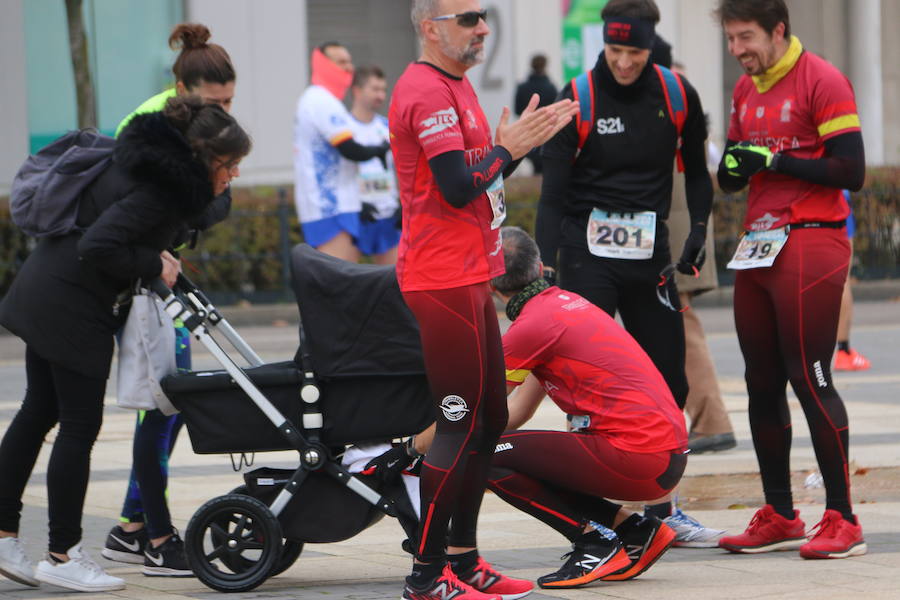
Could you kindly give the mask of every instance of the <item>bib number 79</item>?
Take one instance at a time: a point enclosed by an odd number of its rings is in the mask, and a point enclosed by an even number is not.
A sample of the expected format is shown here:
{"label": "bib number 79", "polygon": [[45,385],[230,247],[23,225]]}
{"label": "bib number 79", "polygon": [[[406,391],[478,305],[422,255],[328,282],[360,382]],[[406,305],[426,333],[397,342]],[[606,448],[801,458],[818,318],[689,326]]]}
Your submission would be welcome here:
{"label": "bib number 79", "polygon": [[747,257],[749,259],[763,259],[768,257],[772,250],[772,243],[766,242],[767,243],[753,245],[749,251]]}

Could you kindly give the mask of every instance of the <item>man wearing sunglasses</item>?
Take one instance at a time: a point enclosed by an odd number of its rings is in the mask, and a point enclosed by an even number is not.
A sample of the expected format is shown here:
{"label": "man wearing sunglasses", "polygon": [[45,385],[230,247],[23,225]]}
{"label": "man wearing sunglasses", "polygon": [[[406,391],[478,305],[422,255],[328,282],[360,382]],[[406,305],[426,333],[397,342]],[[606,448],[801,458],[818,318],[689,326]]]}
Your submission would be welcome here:
{"label": "man wearing sunglasses", "polygon": [[509,123],[509,109],[505,107],[494,135],[465,72],[482,60],[490,29],[478,0],[413,0],[411,16],[423,49],[420,59],[408,67],[395,86],[388,118],[402,209],[402,231],[396,272],[403,295],[419,324],[425,365],[437,411],[436,435],[421,468],[421,530],[412,575],[407,578],[403,598],[410,600],[475,600],[520,598],[534,589],[531,582],[503,576],[478,555],[476,539],[477,518],[495,444],[507,423],[503,354],[498,322],[488,282],[505,271],[499,229],[505,217],[503,180],[532,148],[545,142],[571,119],[576,108],[569,99],[537,110],[537,94],[516,123]]}

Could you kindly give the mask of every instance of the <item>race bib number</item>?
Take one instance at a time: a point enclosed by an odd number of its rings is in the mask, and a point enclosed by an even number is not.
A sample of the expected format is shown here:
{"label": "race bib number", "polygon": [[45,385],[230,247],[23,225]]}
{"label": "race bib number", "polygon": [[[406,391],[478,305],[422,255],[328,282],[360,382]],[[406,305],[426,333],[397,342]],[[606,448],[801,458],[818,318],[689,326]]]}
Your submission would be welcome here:
{"label": "race bib number", "polygon": [[626,259],[647,259],[653,256],[655,241],[656,213],[652,211],[636,213],[612,213],[594,208],[590,216],[587,228],[587,241],[589,251],[595,256]]}
{"label": "race bib number", "polygon": [[392,180],[389,173],[383,172],[381,173],[360,173],[358,179],[360,196],[362,201],[368,201],[392,192]]}
{"label": "race bib number", "polygon": [[491,224],[491,229],[498,229],[506,218],[506,209],[504,188],[503,181],[503,176],[500,174],[488,188],[486,192],[491,205],[493,216]]}
{"label": "race bib number", "polygon": [[731,261],[727,264],[727,268],[737,270],[770,267],[788,240],[788,227],[771,230],[746,233],[741,239]]}

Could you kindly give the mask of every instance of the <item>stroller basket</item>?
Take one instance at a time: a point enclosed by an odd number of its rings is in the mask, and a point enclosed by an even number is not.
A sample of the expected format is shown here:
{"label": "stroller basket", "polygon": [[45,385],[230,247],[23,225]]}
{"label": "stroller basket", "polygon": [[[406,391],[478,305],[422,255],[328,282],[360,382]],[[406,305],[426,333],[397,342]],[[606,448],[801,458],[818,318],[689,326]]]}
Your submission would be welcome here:
{"label": "stroller basket", "polygon": [[[324,422],[320,437],[327,445],[342,445],[346,443],[383,440],[413,434],[427,427],[434,419],[426,377],[418,375],[392,375],[344,378],[332,378],[318,381]],[[170,400],[183,414],[194,452],[200,454],[276,451],[294,449],[284,437],[225,371],[200,371],[169,376],[163,379],[162,386]],[[303,403],[299,394],[304,375],[294,362],[280,362],[247,369],[246,373],[253,382],[289,421],[300,428]]]}

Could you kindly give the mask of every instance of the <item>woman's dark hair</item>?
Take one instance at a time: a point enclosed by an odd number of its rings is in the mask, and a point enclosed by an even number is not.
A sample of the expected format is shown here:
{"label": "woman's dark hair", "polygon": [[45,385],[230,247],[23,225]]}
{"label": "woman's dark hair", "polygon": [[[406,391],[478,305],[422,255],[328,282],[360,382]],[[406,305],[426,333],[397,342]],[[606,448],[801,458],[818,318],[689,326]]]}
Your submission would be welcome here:
{"label": "woman's dark hair", "polygon": [[229,55],[220,45],[208,42],[211,34],[208,28],[201,24],[183,23],[175,26],[169,38],[169,46],[174,50],[181,50],[172,67],[176,80],[182,82],[188,90],[204,81],[211,83],[225,84],[236,80],[236,74]]}
{"label": "woman's dark hair", "polygon": [[540,75],[544,75],[547,65],[547,57],[542,54],[537,54],[532,57],[530,64],[531,70],[536,74]]}
{"label": "woman's dark hair", "polygon": [[204,103],[200,97],[193,95],[171,97],[166,104],[163,113],[170,123],[184,135],[198,159],[211,168],[213,158],[241,159],[250,152],[252,145],[251,139],[234,118],[218,105]]}
{"label": "woman's dark hair", "polygon": [[655,24],[660,21],[660,13],[656,3],[652,0],[609,0],[601,12],[601,17],[604,21],[614,17],[622,17],[646,20]]}
{"label": "woman's dark hair", "polygon": [[784,38],[789,39],[791,34],[788,8],[783,0],[720,0],[718,7],[714,13],[722,24],[735,21],[756,22],[770,36],[779,23],[785,23]]}

